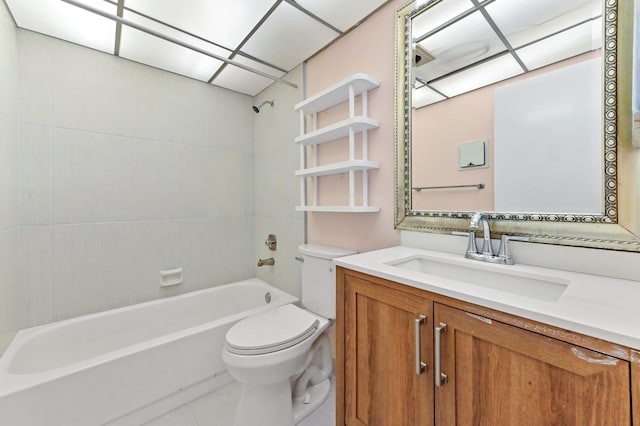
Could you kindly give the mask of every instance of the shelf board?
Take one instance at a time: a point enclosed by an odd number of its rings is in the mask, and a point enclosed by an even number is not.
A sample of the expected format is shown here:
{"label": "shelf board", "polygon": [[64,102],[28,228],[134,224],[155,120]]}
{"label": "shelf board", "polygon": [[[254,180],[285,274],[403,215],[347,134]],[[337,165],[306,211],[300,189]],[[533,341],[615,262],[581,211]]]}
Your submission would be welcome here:
{"label": "shelf board", "polygon": [[372,213],[381,211],[379,207],[369,206],[296,206],[296,211],[321,212],[327,212],[350,213]]}
{"label": "shelf board", "polygon": [[352,75],[330,87],[295,105],[294,110],[303,110],[305,114],[312,114],[336,105],[349,99],[349,86],[353,84],[355,94],[357,95],[377,87],[381,84],[365,73],[358,73]]}
{"label": "shelf board", "polygon": [[349,129],[352,128],[356,133],[364,130],[368,130],[378,128],[380,124],[377,120],[367,117],[361,116],[357,116],[339,122],[302,135],[295,138],[295,142],[304,145],[313,145],[320,144],[345,137],[349,135]]}
{"label": "shelf board", "polygon": [[379,164],[368,160],[351,160],[353,161],[348,161],[304,169],[299,170],[295,172],[295,175],[301,177],[310,177],[345,173],[351,171],[359,171],[379,168]]}

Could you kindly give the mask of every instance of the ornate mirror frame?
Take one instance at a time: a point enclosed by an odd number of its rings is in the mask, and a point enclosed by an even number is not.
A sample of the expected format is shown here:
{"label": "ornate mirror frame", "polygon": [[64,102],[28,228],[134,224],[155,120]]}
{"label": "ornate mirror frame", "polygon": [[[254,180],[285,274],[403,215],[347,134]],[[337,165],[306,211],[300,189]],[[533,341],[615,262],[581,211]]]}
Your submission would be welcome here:
{"label": "ornate mirror frame", "polygon": [[[555,214],[530,212],[522,213],[490,212],[489,216],[493,232],[498,235],[503,233],[529,235],[532,242],[590,247],[629,251],[640,251],[640,152],[632,148],[632,89],[634,2],[630,0],[604,0],[605,8],[603,17],[604,29],[603,55],[604,145],[604,215],[590,215],[559,213]],[[411,18],[426,9],[444,0],[429,0],[417,9],[413,1],[396,11],[396,126],[395,130],[396,148],[396,196],[395,225],[396,229],[437,233],[450,233],[455,230],[466,230],[473,211],[412,210],[411,159],[411,78],[410,74]]]}

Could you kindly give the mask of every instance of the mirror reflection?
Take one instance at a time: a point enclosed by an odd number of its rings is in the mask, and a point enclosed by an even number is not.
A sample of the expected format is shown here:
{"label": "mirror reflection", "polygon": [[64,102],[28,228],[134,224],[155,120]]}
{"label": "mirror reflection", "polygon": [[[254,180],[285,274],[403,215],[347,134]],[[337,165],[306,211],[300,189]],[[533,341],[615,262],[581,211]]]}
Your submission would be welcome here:
{"label": "mirror reflection", "polygon": [[486,0],[442,0],[430,2],[411,18],[411,108],[411,210],[528,212],[602,215],[604,211],[604,165],[602,76],[603,0]]}

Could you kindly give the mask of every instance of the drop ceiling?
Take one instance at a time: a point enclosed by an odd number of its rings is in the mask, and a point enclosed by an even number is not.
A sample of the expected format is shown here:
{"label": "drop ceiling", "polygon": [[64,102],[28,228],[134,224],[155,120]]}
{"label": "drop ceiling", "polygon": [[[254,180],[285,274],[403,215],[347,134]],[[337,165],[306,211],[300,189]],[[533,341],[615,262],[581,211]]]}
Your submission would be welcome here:
{"label": "drop ceiling", "polygon": [[602,46],[602,24],[603,0],[448,0],[427,8],[421,13],[412,18],[412,35],[413,47],[420,60],[414,64],[413,75],[414,79],[413,106],[417,108],[435,103],[505,79],[524,74],[548,65],[586,53],[600,50]]}
{"label": "drop ceiling", "polygon": [[5,0],[18,26],[27,29],[192,78],[252,96],[256,95],[276,81],[286,83],[285,74],[364,19],[388,0],[228,0]]}

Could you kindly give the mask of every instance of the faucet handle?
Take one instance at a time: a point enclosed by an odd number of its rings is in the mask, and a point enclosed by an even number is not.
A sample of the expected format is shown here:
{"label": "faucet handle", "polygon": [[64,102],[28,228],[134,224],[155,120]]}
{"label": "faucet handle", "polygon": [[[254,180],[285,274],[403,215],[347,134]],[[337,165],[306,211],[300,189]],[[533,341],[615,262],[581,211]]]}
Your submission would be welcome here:
{"label": "faucet handle", "polygon": [[501,240],[499,250],[498,257],[502,258],[506,260],[511,260],[511,262],[507,262],[507,264],[513,264],[512,257],[509,248],[508,241],[529,241],[531,237],[527,236],[513,236],[505,234],[501,236]]}
{"label": "faucet handle", "polygon": [[467,236],[468,238],[468,244],[466,252],[467,256],[469,254],[477,254],[478,252],[477,246],[476,243],[476,235],[474,231],[454,231],[453,230],[452,235],[463,236]]}

